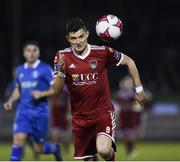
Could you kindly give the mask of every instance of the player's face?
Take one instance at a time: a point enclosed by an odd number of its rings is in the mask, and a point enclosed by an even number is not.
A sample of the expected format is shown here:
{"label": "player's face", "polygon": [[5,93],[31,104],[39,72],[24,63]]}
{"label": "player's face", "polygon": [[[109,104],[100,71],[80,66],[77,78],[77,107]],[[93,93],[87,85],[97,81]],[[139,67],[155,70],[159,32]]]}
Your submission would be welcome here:
{"label": "player's face", "polygon": [[27,45],[24,49],[24,56],[27,62],[32,63],[34,62],[39,58],[40,54],[39,47],[38,47],[35,45]]}
{"label": "player's face", "polygon": [[76,32],[70,32],[66,37],[71,46],[76,52],[81,52],[79,53],[83,52],[87,45],[87,41],[89,34],[89,32],[84,30],[83,28],[81,29],[80,29]]}

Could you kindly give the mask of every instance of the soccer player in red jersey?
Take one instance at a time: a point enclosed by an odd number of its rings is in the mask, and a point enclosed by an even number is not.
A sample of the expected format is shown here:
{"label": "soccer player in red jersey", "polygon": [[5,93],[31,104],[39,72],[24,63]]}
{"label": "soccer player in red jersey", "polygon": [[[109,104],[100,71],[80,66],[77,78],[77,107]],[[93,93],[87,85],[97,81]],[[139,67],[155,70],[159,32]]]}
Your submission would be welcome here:
{"label": "soccer player in red jersey", "polygon": [[54,62],[54,82],[53,86],[56,93],[62,90],[65,81],[67,85],[70,93],[72,121],[72,129],[74,145],[75,150],[74,155],[74,159],[93,160],[97,160],[97,154],[99,153],[103,159],[112,161],[115,160],[115,152],[116,150],[114,138],[115,133],[114,131],[116,126],[115,121],[114,108],[110,100],[110,91],[107,73],[107,65],[113,65],[117,66],[126,65],[133,80],[136,92],[135,96],[138,102],[143,103],[144,97],[143,89],[136,66],[133,60],[126,55],[111,48],[111,47],[91,45],[87,43],[89,33],[81,19],[76,18],[68,21],[66,25],[66,40],[70,43],[71,47],[57,52]]}
{"label": "soccer player in red jersey", "polygon": [[117,102],[118,102],[120,106],[119,121],[119,128],[118,126],[116,130],[118,133],[116,134],[118,139],[118,134],[122,133],[122,138],[124,143],[126,147],[127,152],[127,156],[128,160],[132,159],[136,154],[135,146],[138,135],[138,131],[140,127],[141,121],[141,119],[142,107],[137,107],[141,105],[137,105],[139,104],[135,102],[134,97],[133,83],[131,78],[129,77],[131,76],[125,76],[119,83],[119,90],[117,96]]}
{"label": "soccer player in red jersey", "polygon": [[118,121],[119,121],[119,125],[117,124],[116,130],[117,134],[116,135],[116,139],[119,139],[121,135],[127,151],[127,160],[132,160],[137,154],[136,143],[138,138],[142,138],[144,126],[144,116],[145,118],[143,111],[148,109],[151,108],[152,104],[152,95],[150,91],[145,88],[144,93],[145,91],[144,102],[143,106],[141,105],[136,101],[135,102],[134,95],[133,82],[130,76],[126,75],[119,83],[119,90],[116,97],[116,100],[119,105],[120,109],[120,111],[117,115]]}
{"label": "soccer player in red jersey", "polygon": [[61,94],[57,95],[52,97],[50,101],[51,105],[51,120],[50,133],[52,142],[61,143],[62,148],[65,148],[66,152],[69,152],[71,140],[71,129],[70,120],[71,122],[70,116],[70,112],[69,95],[67,87],[68,86],[64,86],[63,90],[62,90]]}

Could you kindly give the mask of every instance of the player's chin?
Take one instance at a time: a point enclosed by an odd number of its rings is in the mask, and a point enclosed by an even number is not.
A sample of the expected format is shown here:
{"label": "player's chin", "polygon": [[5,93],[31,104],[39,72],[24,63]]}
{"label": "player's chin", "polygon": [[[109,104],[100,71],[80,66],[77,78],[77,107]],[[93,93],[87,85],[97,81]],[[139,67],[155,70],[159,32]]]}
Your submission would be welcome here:
{"label": "player's chin", "polygon": [[38,59],[36,58],[30,58],[26,60],[31,63],[32,63],[36,61]]}
{"label": "player's chin", "polygon": [[78,52],[83,52],[85,47],[77,47],[75,50]]}

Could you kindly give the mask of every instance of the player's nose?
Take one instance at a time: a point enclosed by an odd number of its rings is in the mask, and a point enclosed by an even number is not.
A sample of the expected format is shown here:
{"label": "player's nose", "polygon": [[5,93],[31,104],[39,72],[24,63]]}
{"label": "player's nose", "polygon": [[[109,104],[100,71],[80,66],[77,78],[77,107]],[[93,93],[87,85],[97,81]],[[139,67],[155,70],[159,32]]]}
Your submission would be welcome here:
{"label": "player's nose", "polygon": [[76,43],[79,45],[80,44],[80,40],[78,38]]}

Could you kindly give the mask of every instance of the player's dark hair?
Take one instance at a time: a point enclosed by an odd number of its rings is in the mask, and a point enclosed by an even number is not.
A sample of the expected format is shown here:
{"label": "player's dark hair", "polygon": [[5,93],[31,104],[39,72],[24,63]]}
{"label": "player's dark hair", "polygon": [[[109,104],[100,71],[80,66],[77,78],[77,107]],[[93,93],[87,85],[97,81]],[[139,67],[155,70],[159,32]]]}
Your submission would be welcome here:
{"label": "player's dark hair", "polygon": [[66,32],[67,36],[70,32],[76,32],[80,29],[82,29],[83,28],[86,32],[86,27],[84,21],[82,19],[78,18],[72,18],[74,19],[69,19],[66,24]]}
{"label": "player's dark hair", "polygon": [[31,40],[29,41],[25,41],[23,44],[23,49],[24,49],[29,45],[33,45],[38,47],[39,49],[40,47],[38,41]]}

